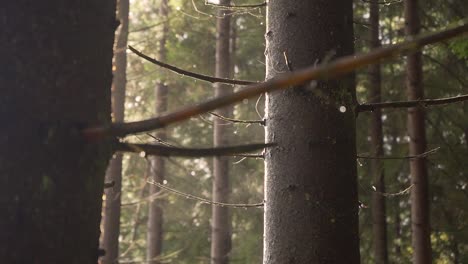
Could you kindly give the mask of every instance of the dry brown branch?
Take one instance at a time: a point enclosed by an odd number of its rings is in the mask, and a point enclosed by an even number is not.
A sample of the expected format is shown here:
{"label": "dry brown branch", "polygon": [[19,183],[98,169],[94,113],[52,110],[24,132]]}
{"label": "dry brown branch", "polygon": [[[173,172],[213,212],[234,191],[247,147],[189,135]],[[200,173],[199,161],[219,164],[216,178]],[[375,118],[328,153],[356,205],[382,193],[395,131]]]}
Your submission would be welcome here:
{"label": "dry brown branch", "polygon": [[182,75],[209,82],[214,83],[223,83],[237,85],[248,85],[257,83],[253,81],[237,80],[225,78],[221,78],[200,74],[181,69],[177,67],[168,64],[157,60],[148,56],[137,50],[131,46],[128,46],[129,49],[138,56],[154,64],[172,71]]}
{"label": "dry brown branch", "polygon": [[[104,127],[92,127],[83,130],[84,137],[88,140],[99,140],[108,136],[122,136],[155,130],[177,122],[185,120],[197,115],[208,112],[221,107],[233,104],[247,98],[254,97],[266,92],[271,92],[277,90],[290,88],[316,79],[330,79],[353,71],[357,69],[374,63],[378,63],[384,59],[392,58],[402,54],[416,51],[426,45],[442,41],[462,34],[468,32],[468,25],[467,20],[463,20],[454,27],[434,33],[419,36],[402,43],[388,46],[376,49],[365,54],[348,56],[339,58],[334,61],[325,64],[321,64],[316,67],[312,66],[293,72],[284,74],[277,77],[261,83],[251,85],[242,90],[223,97],[216,98],[200,104],[187,107],[178,111],[168,113],[155,118],[141,121],[126,123],[115,123],[110,126]],[[366,109],[366,106],[357,106],[362,109]],[[401,105],[406,104],[401,101]],[[414,102],[409,105],[414,106]]]}
{"label": "dry brown branch", "polygon": [[276,145],[272,143],[266,144],[254,144],[234,146],[213,148],[187,148],[171,147],[159,145],[144,144],[122,143],[116,143],[116,151],[126,152],[141,153],[146,156],[150,155],[165,156],[194,157],[217,156],[231,156],[255,151]]}

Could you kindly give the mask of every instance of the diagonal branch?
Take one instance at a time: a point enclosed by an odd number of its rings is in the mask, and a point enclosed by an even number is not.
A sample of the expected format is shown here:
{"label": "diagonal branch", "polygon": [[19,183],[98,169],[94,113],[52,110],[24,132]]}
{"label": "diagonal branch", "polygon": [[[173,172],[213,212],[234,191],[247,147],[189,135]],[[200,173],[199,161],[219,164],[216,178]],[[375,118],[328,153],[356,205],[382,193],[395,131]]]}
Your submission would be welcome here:
{"label": "diagonal branch", "polygon": [[438,147],[431,150],[421,153],[422,154],[403,156],[371,156],[357,155],[357,158],[360,159],[379,159],[386,160],[405,159],[413,159],[424,158],[436,152],[441,148],[439,147]]}
{"label": "diagonal branch", "polygon": [[265,126],[265,120],[242,120],[230,118],[223,116],[213,112],[208,112],[212,115],[215,116],[220,119],[226,121],[233,123],[250,124],[259,124],[263,126]]}
{"label": "diagonal branch", "polygon": [[218,108],[233,104],[247,98],[254,97],[266,92],[271,92],[277,90],[290,88],[316,79],[328,79],[335,77],[354,71],[354,70],[374,63],[378,63],[384,59],[392,58],[404,53],[414,52],[426,45],[442,41],[462,34],[468,31],[468,27],[467,20],[463,20],[462,23],[457,23],[457,26],[435,33],[419,36],[400,44],[392,45],[376,49],[365,54],[342,57],[336,60],[326,64],[317,66],[312,66],[276,77],[265,82],[254,84],[242,90],[223,97],[219,97],[198,105],[187,107],[178,111],[168,113],[152,119],[134,122],[113,124],[107,127],[94,127],[85,129],[82,131],[85,138],[89,140],[98,140],[109,136],[122,136],[144,132],[162,128],[168,125],[188,119],[194,116],[211,111]]}
{"label": "diagonal branch", "polygon": [[205,5],[213,6],[218,7],[229,9],[243,9],[258,8],[267,6],[267,2],[265,2],[257,4],[252,4],[238,5],[220,4],[213,3],[206,1],[205,0]]}
{"label": "diagonal branch", "polygon": [[167,156],[192,157],[220,156],[231,156],[255,151],[269,147],[275,146],[275,143],[261,144],[254,144],[234,146],[213,148],[187,148],[171,147],[158,145],[144,144],[122,143],[116,143],[116,151],[124,152],[143,153],[144,155]]}
{"label": "diagonal branch", "polygon": [[361,104],[357,106],[356,111],[358,112],[373,111],[377,109],[388,108],[401,108],[420,107],[424,107],[440,105],[444,105],[458,102],[467,101],[468,99],[468,95],[461,95],[459,96],[436,99],[427,99],[419,100],[403,101],[391,102],[373,103]]}
{"label": "diagonal branch", "polygon": [[191,194],[185,193],[156,182],[154,181],[148,181],[149,184],[155,185],[160,188],[170,192],[186,198],[189,199],[201,202],[205,204],[223,207],[238,208],[246,208],[259,207],[263,207],[265,203],[245,204],[239,204],[225,203],[212,201],[205,198],[199,197]]}
{"label": "diagonal branch", "polygon": [[154,64],[172,71],[182,75],[191,77],[197,79],[214,83],[222,83],[238,85],[247,85],[254,84],[257,82],[242,80],[237,80],[225,78],[221,78],[200,74],[181,69],[177,67],[168,64],[157,60],[148,56],[137,50],[131,46],[128,46],[129,49],[138,56]]}

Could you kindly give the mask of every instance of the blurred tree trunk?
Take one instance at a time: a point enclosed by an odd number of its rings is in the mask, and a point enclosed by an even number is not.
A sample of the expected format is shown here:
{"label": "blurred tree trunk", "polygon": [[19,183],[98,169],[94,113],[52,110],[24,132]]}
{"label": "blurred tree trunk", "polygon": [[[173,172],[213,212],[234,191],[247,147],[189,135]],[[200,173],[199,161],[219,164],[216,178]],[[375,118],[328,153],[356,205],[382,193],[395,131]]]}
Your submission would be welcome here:
{"label": "blurred tree trunk", "polygon": [[[353,74],[334,80],[315,81],[290,89],[267,94],[266,109],[266,142],[276,142],[279,146],[266,150],[264,250],[264,263],[272,264],[281,263],[359,263],[358,205],[357,188],[355,129],[355,114],[353,110],[356,104],[354,78]],[[266,56],[268,80],[287,70],[295,70],[353,53],[353,18],[352,1],[286,0],[269,1],[267,8]]]}
{"label": "blurred tree trunk", "polygon": [[[372,199],[373,241],[375,263],[382,264],[388,263],[387,238],[386,207],[386,198],[381,194],[385,192],[384,167],[381,159],[371,159],[371,172],[373,184],[375,190],[372,194]],[[371,155],[377,157],[383,157],[383,144],[382,113],[381,109],[376,109],[371,114],[370,134],[371,140]],[[370,7],[370,18],[371,48],[374,49],[381,47],[379,36],[379,5],[378,0],[371,0]],[[381,102],[381,73],[379,64],[374,64],[369,67],[370,87],[370,97],[369,101],[373,103]]]}
{"label": "blurred tree trunk", "polygon": [[[413,185],[411,192],[411,212],[413,256],[413,263],[418,264],[426,264],[431,263],[430,224],[429,218],[428,183],[428,174],[425,158],[410,159],[410,164],[411,182]],[[410,139],[410,155],[416,155],[426,152],[425,112],[423,108],[417,107],[408,109],[408,132]],[[408,100],[418,100],[424,98],[422,71],[421,51],[417,51],[407,56],[406,77],[406,84],[408,96]],[[419,34],[420,30],[420,25],[417,0],[404,0],[405,32],[407,36],[413,36]]]}
{"label": "blurred tree trunk", "polygon": [[[231,251],[231,222],[228,208],[212,205],[212,211],[211,244],[211,264],[225,264],[229,262],[229,255]],[[226,10],[218,10],[217,27],[216,50],[216,57],[215,76],[228,78],[231,70],[230,55],[230,16]],[[215,157],[213,160],[213,201],[218,202],[228,202],[230,190],[229,181],[229,170],[228,157]],[[224,146],[228,145],[228,139],[229,131],[228,126],[224,125],[225,122],[216,117],[214,120],[214,146]],[[224,84],[217,83],[214,85],[216,97],[224,96],[232,92],[232,87]],[[228,117],[232,115],[232,107],[227,107],[216,110],[217,114]],[[230,0],[221,0],[220,4],[226,5],[230,4]]]}
{"label": "blurred tree trunk", "polygon": [[[158,258],[162,254],[163,238],[163,229],[164,215],[163,206],[164,202],[161,198],[156,200],[153,200],[149,203],[147,241],[147,259],[149,264],[159,264]],[[158,48],[158,59],[165,62],[167,59],[166,53],[167,53],[166,45],[167,35],[169,29],[168,16],[168,0],[161,0],[159,7],[159,17],[162,22],[162,29],[160,33]],[[168,88],[163,77],[156,85],[155,90],[155,110],[156,116],[167,111],[167,106]],[[161,157],[155,156],[150,159],[150,174],[153,181],[163,184],[166,172],[164,159]],[[155,133],[155,137],[162,142],[166,141],[167,137],[165,129],[160,129]],[[150,185],[150,196],[160,191],[158,187],[154,185]]]}
{"label": "blurred tree trunk", "polygon": [[110,141],[88,142],[79,131],[87,125],[110,125],[111,108],[110,96],[112,77],[112,51],[115,27],[115,0],[49,1],[20,1],[4,1],[0,10],[0,37],[2,62],[0,68],[0,119],[2,126],[0,133],[0,204],[0,258],[2,263],[51,263],[96,264],[99,255],[98,251],[104,177],[106,167],[111,155]]}
{"label": "blurred tree trunk", "polygon": [[[114,182],[114,186],[110,188],[105,189],[105,199],[102,224],[103,222],[102,247],[107,252],[102,260],[104,264],[110,264],[117,263],[117,259],[119,255],[119,249],[120,219],[122,168],[122,153],[116,153],[110,162],[106,174],[106,182]],[[114,74],[112,90],[112,113],[114,122],[124,122],[125,102],[126,72],[127,60],[126,53],[126,49],[128,37],[129,17],[129,0],[119,0],[117,4],[117,18],[120,22],[120,26],[115,46],[114,63]]]}

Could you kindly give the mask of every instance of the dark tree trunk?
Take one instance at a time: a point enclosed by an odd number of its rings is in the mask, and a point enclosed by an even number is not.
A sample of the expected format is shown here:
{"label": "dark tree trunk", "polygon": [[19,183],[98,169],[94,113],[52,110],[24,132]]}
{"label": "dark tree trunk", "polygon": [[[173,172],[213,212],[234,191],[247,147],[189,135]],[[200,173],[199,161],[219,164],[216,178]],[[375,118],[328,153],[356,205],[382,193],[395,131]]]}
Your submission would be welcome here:
{"label": "dark tree trunk", "polygon": [[[106,252],[103,258],[103,264],[112,264],[117,262],[119,251],[120,217],[122,169],[122,153],[116,153],[111,161],[107,170],[106,177],[106,182],[114,182],[114,186],[105,190],[105,195],[106,199],[104,204],[103,217],[102,224],[103,222],[102,247]],[[117,17],[121,23],[116,41],[114,60],[114,74],[112,90],[112,113],[114,122],[123,122],[125,109],[124,105],[125,99],[126,75],[126,67],[127,63],[126,50],[128,36],[129,12],[129,0],[119,0],[117,7]]]}
{"label": "dark tree trunk", "polygon": [[[163,229],[164,215],[163,206],[164,202],[161,198],[157,200],[152,200],[149,205],[148,219],[147,248],[147,258],[149,264],[159,264],[158,257],[162,254],[163,238]],[[161,33],[159,37],[158,58],[162,61],[166,61],[166,39],[169,25],[167,20],[168,16],[168,0],[161,0],[159,8],[159,16],[161,21],[163,21]],[[167,104],[168,88],[163,80],[156,84],[155,91],[155,111],[157,115],[167,111]],[[153,181],[163,184],[166,172],[164,158],[156,156],[151,158],[150,167],[150,174]],[[167,140],[166,129],[161,129],[154,135],[163,142]],[[150,196],[161,190],[154,185],[150,185]]]}
{"label": "dark tree trunk", "polygon": [[[413,185],[411,192],[411,212],[413,256],[413,263],[420,264],[426,264],[431,263],[430,224],[429,218],[428,183],[428,174],[425,158],[410,159],[410,164],[411,182]],[[408,132],[410,139],[410,155],[417,155],[426,151],[425,118],[424,108],[415,107],[408,110]],[[422,78],[422,67],[421,52],[417,51],[407,56],[406,77],[406,84],[408,96],[408,100],[418,100],[424,98]],[[420,25],[417,0],[405,0],[404,4],[405,26],[405,32],[407,36],[413,36],[419,34],[420,29]]]}
{"label": "dark tree trunk", "polygon": [[[228,208],[212,205],[212,211],[211,244],[211,264],[225,264],[229,262],[229,254],[231,250],[231,225],[229,212]],[[229,77],[231,65],[230,62],[230,17],[225,10],[218,11],[217,28],[216,51],[216,62],[215,77]],[[228,202],[230,190],[229,181],[229,166],[227,157],[215,157],[213,160],[213,201],[220,202]],[[227,126],[223,125],[225,122],[215,118],[214,123],[214,146],[226,146],[228,143],[228,136],[229,130]],[[232,92],[232,87],[224,84],[215,83],[215,96],[218,97],[226,95]],[[229,117],[232,113],[232,107],[227,107],[216,110],[216,114]],[[230,5],[230,0],[221,0],[219,4]]]}
{"label": "dark tree trunk", "polygon": [[[386,205],[386,198],[381,194],[385,192],[384,170],[382,159],[371,159],[371,172],[373,185],[376,191],[372,193],[372,209],[374,252],[375,263],[382,264],[388,263],[387,240]],[[380,109],[376,109],[371,115],[370,133],[371,141],[371,152],[372,156],[379,157],[383,156],[383,143],[382,120],[382,113]],[[378,0],[372,0],[370,4],[370,20],[371,48],[375,49],[380,47],[379,30],[379,5]],[[370,83],[370,102],[374,103],[381,102],[381,73],[379,64],[370,65],[369,71]]]}
{"label": "dark tree trunk", "polygon": [[[359,263],[358,212],[355,137],[355,114],[353,110],[355,105],[354,79],[351,74],[340,79],[307,83],[292,89],[267,94],[266,109],[266,142],[276,142],[279,146],[266,150],[264,250],[264,263]],[[286,0],[270,1],[267,7],[267,25],[266,42],[267,78],[271,78],[282,72],[299,69],[322,62],[332,55],[336,57],[353,54],[353,22],[352,1]],[[290,63],[285,63],[285,53]]]}
{"label": "dark tree trunk", "polygon": [[0,144],[2,148],[0,155],[0,258],[2,263],[59,263],[88,264],[97,263],[104,175],[111,152],[109,142],[88,142],[80,133],[81,128],[90,125],[106,125],[110,124],[110,90],[112,79],[112,49],[116,24],[115,19],[115,0],[96,1],[92,0],[72,1],[17,1],[3,2],[0,11],[0,50],[2,61],[0,68]]}

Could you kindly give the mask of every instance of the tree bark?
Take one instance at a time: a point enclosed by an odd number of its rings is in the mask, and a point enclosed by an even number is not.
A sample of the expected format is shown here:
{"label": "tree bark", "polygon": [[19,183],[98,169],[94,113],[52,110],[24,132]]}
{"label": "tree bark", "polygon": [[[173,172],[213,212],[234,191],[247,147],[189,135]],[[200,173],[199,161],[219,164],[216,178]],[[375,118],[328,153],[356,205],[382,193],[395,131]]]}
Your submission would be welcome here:
{"label": "tree bark", "polygon": [[0,137],[0,204],[0,258],[2,263],[59,263],[88,264],[97,262],[104,177],[106,167],[111,155],[111,144],[107,141],[89,143],[80,132],[85,126],[110,125],[110,90],[112,79],[112,49],[116,24],[115,19],[115,0],[96,1],[92,0],[72,1],[17,1],[3,2],[0,11],[0,54],[2,61],[0,68]]}
{"label": "tree bark", "polygon": [[[372,194],[372,200],[373,240],[375,264],[384,264],[388,263],[387,241],[386,200],[382,194],[385,190],[384,167],[381,159],[371,159],[371,172],[373,185],[375,190]],[[377,157],[383,156],[383,142],[382,119],[382,113],[381,109],[375,109],[371,115],[370,133],[371,141],[371,155]],[[378,0],[371,0],[370,7],[370,20],[371,46],[372,49],[379,48],[381,45],[379,37],[379,5]],[[374,103],[381,102],[381,73],[379,64],[374,64],[369,67],[370,87],[370,95],[369,102]]]}
{"label": "tree bark", "polygon": [[[211,264],[224,264],[229,263],[229,256],[231,249],[231,225],[229,211],[227,207],[223,207],[212,205],[211,250]],[[230,62],[230,17],[225,9],[218,12],[217,27],[216,52],[216,56],[215,76],[218,77],[228,78],[230,74],[231,63]],[[213,160],[213,201],[225,203],[229,201],[230,186],[229,185],[229,166],[227,157],[215,157]],[[214,123],[214,130],[213,134],[215,147],[228,145],[228,136],[229,130],[227,126],[223,125],[225,121],[215,118]],[[232,93],[232,87],[225,84],[215,83],[215,96],[220,97]],[[217,114],[228,117],[232,115],[232,107],[227,107],[216,110]],[[231,0],[221,0],[220,5],[229,5]]]}
{"label": "tree bark", "polygon": [[[164,212],[163,208],[164,200],[158,199],[159,200],[154,200],[149,203],[147,243],[147,259],[149,264],[157,264],[161,263],[158,259],[162,253],[163,241],[163,234]],[[161,22],[163,20],[161,34],[159,40],[158,55],[158,59],[165,62],[167,58],[166,40],[169,27],[168,20],[168,0],[161,0],[159,8],[159,15]],[[162,80],[156,84],[155,91],[155,111],[157,115],[167,111],[167,106],[168,88],[166,85],[164,80]],[[153,181],[163,184],[166,172],[164,157],[156,156],[151,158],[150,167],[150,173]],[[164,142],[167,138],[166,129],[160,129],[155,135],[156,137]],[[150,196],[160,191],[160,188],[154,185],[150,185]]]}
{"label": "tree bark", "polygon": [[[264,249],[264,263],[359,263],[358,204],[357,191],[355,128],[355,114],[352,110],[356,104],[353,75],[348,75],[340,79],[313,82],[291,89],[267,94],[266,109],[266,141],[278,143],[277,147],[267,149],[266,155]],[[338,1],[300,0],[296,1],[278,0],[269,2],[267,8],[266,58],[267,64],[267,79],[272,78],[282,72],[299,69],[322,62],[331,57],[337,57],[353,54],[353,22],[352,1]]]}
{"label": "tree bark", "polygon": [[[117,259],[119,255],[119,243],[118,239],[120,234],[120,215],[122,180],[122,153],[116,153],[110,162],[106,174],[106,182],[114,182],[114,187],[105,189],[105,199],[102,224],[103,222],[102,247],[106,253],[102,260],[104,264],[110,264],[117,263]],[[112,90],[112,113],[114,122],[124,122],[125,102],[126,72],[127,61],[126,50],[128,37],[129,17],[129,0],[119,0],[117,4],[117,18],[120,22],[120,27],[116,41],[114,60],[114,74]]]}
{"label": "tree bark", "polygon": [[[429,218],[428,183],[428,174],[425,158],[410,159],[410,164],[411,182],[413,185],[411,192],[411,212],[413,256],[413,263],[418,264],[426,264],[431,263],[430,224]],[[414,107],[408,110],[408,132],[410,139],[410,155],[417,155],[426,152],[425,117],[424,108]],[[419,100],[424,98],[422,78],[422,67],[421,52],[417,51],[407,56],[406,75],[406,84],[408,96],[408,100]],[[405,32],[407,36],[413,36],[419,34],[420,29],[420,25],[417,0],[405,0],[404,5],[405,27]]]}

